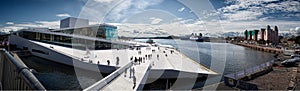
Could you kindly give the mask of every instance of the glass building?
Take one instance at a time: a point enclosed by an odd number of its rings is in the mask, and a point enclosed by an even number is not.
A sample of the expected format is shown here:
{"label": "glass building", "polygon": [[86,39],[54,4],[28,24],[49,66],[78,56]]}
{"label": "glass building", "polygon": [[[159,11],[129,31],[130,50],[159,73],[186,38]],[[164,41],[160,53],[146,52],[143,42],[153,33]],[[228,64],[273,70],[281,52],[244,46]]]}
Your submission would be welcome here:
{"label": "glass building", "polygon": [[70,34],[81,35],[85,36],[101,38],[109,40],[114,40],[118,38],[118,36],[117,27],[112,25],[104,24],[99,24],[101,25],[96,25],[84,27],[76,28],[65,28],[57,30],[51,30],[54,32],[58,32]]}
{"label": "glass building", "polygon": [[[38,31],[27,30],[25,29],[14,33],[14,35],[16,35],[23,38],[35,41],[62,46],[72,48],[80,49],[85,50],[86,48],[98,50],[109,49],[124,49],[129,47],[131,45],[128,43],[120,42],[112,40],[108,40],[100,38],[91,37],[79,35],[65,34],[67,33],[71,33],[75,30],[70,29],[57,32]],[[110,28],[109,36],[105,36],[105,38],[110,39],[112,39],[116,38],[114,34],[116,32],[111,32],[112,29],[113,31],[116,30],[112,28],[111,30]],[[63,33],[58,33],[60,32],[65,32]],[[99,33],[102,34],[104,33]]]}

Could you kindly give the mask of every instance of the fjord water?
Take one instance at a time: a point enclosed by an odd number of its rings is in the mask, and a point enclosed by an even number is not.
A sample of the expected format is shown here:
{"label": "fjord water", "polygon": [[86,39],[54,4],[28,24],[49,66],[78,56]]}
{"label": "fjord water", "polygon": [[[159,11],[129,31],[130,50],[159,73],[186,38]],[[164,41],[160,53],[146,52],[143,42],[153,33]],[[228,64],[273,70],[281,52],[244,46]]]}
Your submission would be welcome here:
{"label": "fjord water", "polygon": [[[273,59],[274,54],[258,51],[248,48],[227,43],[220,43],[202,42],[198,42],[186,40],[180,40],[158,39],[154,39],[155,42],[162,44],[172,45],[183,53],[187,56],[215,71],[222,74],[226,74],[235,72],[269,61]],[[29,68],[33,68],[37,71],[35,74],[42,84],[48,89],[83,89],[101,79],[103,77],[97,77],[98,74],[84,70],[88,75],[82,75],[76,76],[76,74],[73,67],[68,66],[49,61],[38,57],[32,56],[30,57],[23,57],[22,59]],[[154,84],[146,85],[147,89],[164,89],[164,86],[160,86],[155,83]],[[203,81],[197,81],[194,87],[197,88],[203,86]],[[145,41],[148,39],[137,39],[137,41]],[[78,78],[79,79],[84,83],[79,84]],[[163,79],[160,83],[166,82]]]}

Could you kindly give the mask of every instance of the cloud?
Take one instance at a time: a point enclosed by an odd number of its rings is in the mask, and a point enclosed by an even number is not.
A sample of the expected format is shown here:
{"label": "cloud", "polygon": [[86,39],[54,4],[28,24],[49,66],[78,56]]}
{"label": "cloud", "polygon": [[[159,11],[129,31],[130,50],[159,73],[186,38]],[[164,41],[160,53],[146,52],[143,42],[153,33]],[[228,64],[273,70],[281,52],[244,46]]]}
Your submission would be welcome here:
{"label": "cloud", "polygon": [[224,19],[230,19],[234,21],[245,20],[259,20],[260,18],[264,18],[268,20],[274,19],[272,20],[284,19],[288,19],[286,18],[292,19],[297,16],[298,16],[300,10],[299,5],[300,7],[300,2],[298,1],[290,1],[272,0],[228,0],[224,3],[227,3],[227,5],[223,7],[218,9],[217,11],[221,14],[221,18]]}
{"label": "cloud", "polygon": [[62,13],[64,14],[58,14],[55,16],[60,17],[70,17],[72,16],[66,13]]}
{"label": "cloud", "polygon": [[102,3],[110,3],[114,1],[115,0],[94,0],[94,1]]}
{"label": "cloud", "polygon": [[261,12],[245,11],[236,11],[235,13],[223,14],[224,16],[225,17],[229,19],[234,21],[239,20],[257,20],[259,16],[263,15],[263,13]]}
{"label": "cloud", "polygon": [[46,28],[55,29],[59,28],[59,25],[60,21],[36,21],[32,23],[27,23],[13,24],[14,25],[0,27],[0,31],[8,33],[10,31],[16,31],[21,29],[33,27]]}
{"label": "cloud", "polygon": [[138,13],[143,12],[141,11],[145,11],[146,8],[150,6],[159,4],[164,1],[162,0],[125,0],[119,4],[114,8],[110,11],[106,18],[108,19],[106,20],[113,21],[121,21],[126,20],[126,18]]}
{"label": "cloud", "polygon": [[177,10],[178,12],[182,12],[186,9],[183,7]]}
{"label": "cloud", "polygon": [[[175,35],[179,36],[186,35],[193,33],[199,33],[208,34],[204,36],[213,36],[217,37],[227,33],[228,32],[233,32],[237,34],[240,34],[240,32],[244,32],[244,30],[252,30],[257,29],[264,28],[267,26],[265,25],[270,25],[273,29],[275,25],[279,27],[279,33],[283,33],[286,31],[291,31],[290,28],[292,28],[292,30],[299,30],[300,32],[300,26],[299,28],[300,21],[287,21],[283,20],[265,21],[231,21],[223,20],[213,21],[193,20],[195,21],[180,19],[178,20],[170,23],[154,24],[142,24],[122,23],[118,23],[112,24],[118,26],[119,36],[139,37],[146,36],[164,36]],[[190,21],[187,23],[183,23],[183,21]],[[154,19],[156,18],[151,18]]]}
{"label": "cloud", "polygon": [[13,25],[15,23],[13,22],[6,22],[7,25]]}
{"label": "cloud", "polygon": [[164,20],[159,18],[153,17],[149,18],[152,20],[151,23],[152,24],[158,24],[162,21]]}

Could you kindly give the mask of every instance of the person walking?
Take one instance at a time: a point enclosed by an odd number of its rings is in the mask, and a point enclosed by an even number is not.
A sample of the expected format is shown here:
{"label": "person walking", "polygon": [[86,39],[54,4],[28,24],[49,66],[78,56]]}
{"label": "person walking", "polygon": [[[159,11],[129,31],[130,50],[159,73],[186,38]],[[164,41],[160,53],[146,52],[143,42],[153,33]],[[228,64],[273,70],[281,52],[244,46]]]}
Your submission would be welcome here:
{"label": "person walking", "polygon": [[141,64],[142,62],[142,57],[139,57],[139,60]]}
{"label": "person walking", "polygon": [[124,77],[126,77],[127,72],[128,68],[126,68],[124,73]]}
{"label": "person walking", "polygon": [[135,76],[135,70],[133,66],[132,71],[132,76]]}
{"label": "person walking", "polygon": [[120,65],[119,64],[119,59],[120,61],[119,57],[116,57],[116,66]]}
{"label": "person walking", "polygon": [[138,60],[137,57],[135,57],[134,61],[136,64]]}
{"label": "person walking", "polygon": [[136,78],[137,77],[133,76],[133,90],[136,86]]}
{"label": "person walking", "polygon": [[129,78],[133,77],[132,76],[132,68],[129,69],[130,74]]}
{"label": "person walking", "polygon": [[133,60],[133,56],[131,56],[130,60],[132,61]]}
{"label": "person walking", "polygon": [[110,60],[107,60],[108,66],[110,65]]}

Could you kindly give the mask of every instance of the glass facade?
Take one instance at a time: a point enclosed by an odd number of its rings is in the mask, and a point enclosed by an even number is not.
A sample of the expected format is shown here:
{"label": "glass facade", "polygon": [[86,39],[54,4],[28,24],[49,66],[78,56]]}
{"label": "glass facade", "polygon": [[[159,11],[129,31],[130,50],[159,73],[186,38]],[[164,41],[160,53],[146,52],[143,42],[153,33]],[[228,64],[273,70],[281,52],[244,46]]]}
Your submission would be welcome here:
{"label": "glass facade", "polygon": [[55,32],[59,32],[69,34],[75,34],[87,36],[93,37],[102,38],[109,40],[114,40],[118,38],[118,36],[117,27],[115,26],[104,24],[100,24],[99,26],[83,27],[82,28],[68,29],[55,31]]}
{"label": "glass facade", "polygon": [[[100,50],[107,49],[121,49],[128,48],[128,45],[116,44],[108,42],[98,41],[85,39],[73,37],[60,35],[52,34],[48,33],[44,33],[32,31],[20,31],[15,35],[17,35],[24,38],[31,40],[42,42],[50,44],[52,44],[67,47],[79,49],[84,50],[88,47],[90,49]],[[111,38],[113,38],[112,36]]]}
{"label": "glass facade", "polygon": [[108,26],[104,26],[106,39],[110,40],[115,39],[117,39],[118,36],[117,31],[117,27]]}

